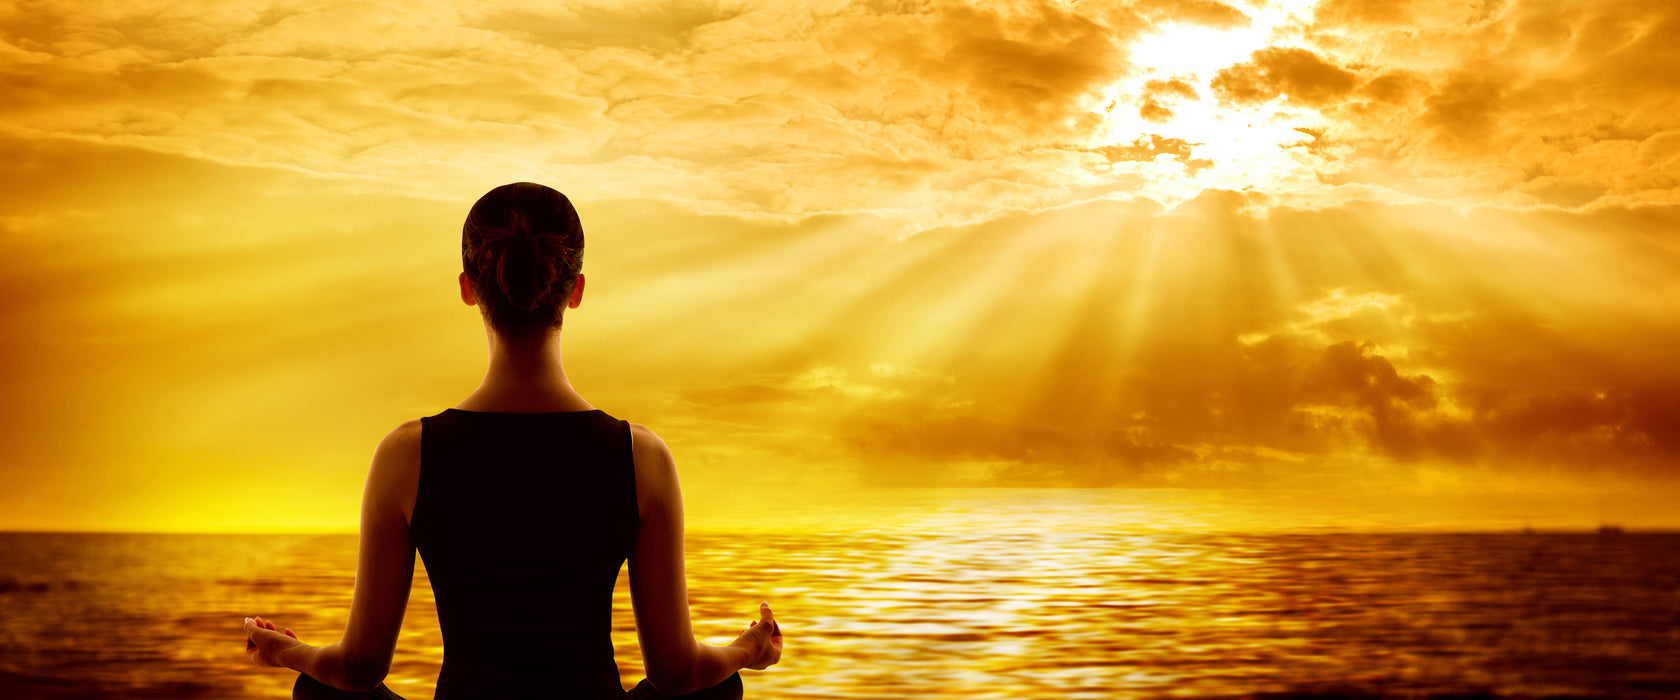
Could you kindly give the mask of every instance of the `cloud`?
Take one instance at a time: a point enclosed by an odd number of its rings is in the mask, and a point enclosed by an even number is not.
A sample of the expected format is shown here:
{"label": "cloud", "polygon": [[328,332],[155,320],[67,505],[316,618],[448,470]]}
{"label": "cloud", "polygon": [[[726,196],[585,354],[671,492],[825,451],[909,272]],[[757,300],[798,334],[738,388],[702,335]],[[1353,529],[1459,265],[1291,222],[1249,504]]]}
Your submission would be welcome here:
{"label": "cloud", "polygon": [[[1461,197],[1521,205],[1588,206],[1596,202],[1673,201],[1678,183],[1670,174],[1649,170],[1629,156],[1653,136],[1680,126],[1674,117],[1680,84],[1657,65],[1674,57],[1680,33],[1680,11],[1663,3],[1565,4],[1531,1],[1504,4],[1335,2],[1320,4],[1302,39],[1323,57],[1374,77],[1355,93],[1327,95],[1320,107],[1332,116],[1330,135],[1356,146],[1357,155],[1342,167],[1343,172],[1386,173],[1381,178],[1354,177],[1420,196],[1442,199],[1455,189]],[[1237,96],[1265,95],[1245,81],[1232,85]]]}
{"label": "cloud", "polygon": [[1614,472],[1618,466],[1630,463],[1672,464],[1680,459],[1680,442],[1673,427],[1680,418],[1680,387],[1669,383],[1594,392],[1572,391],[1538,392],[1521,396],[1497,389],[1475,394],[1472,400],[1475,431],[1498,445],[1501,450],[1534,461],[1568,459],[1597,471]]}
{"label": "cloud", "polygon": [[[1680,184],[1670,169],[1627,156],[1662,150],[1659,134],[1676,130],[1676,85],[1664,69],[1680,41],[1673,7],[1645,2],[1563,7],[1524,0],[1499,9],[1450,3],[1326,2],[1310,12],[1214,2],[919,4],[719,3],[661,0],[631,3],[570,2],[535,8],[520,3],[418,4],[397,15],[371,3],[255,10],[240,3],[42,4],[0,18],[0,83],[10,98],[0,108],[13,132],[103,140],[234,164],[282,167],[440,198],[496,180],[560,178],[585,198],[634,198],[648,193],[699,211],[785,218],[825,212],[890,213],[902,235],[933,225],[982,220],[1004,210],[1063,206],[1100,196],[1146,196],[1173,204],[1209,187],[1260,187],[1277,201],[1305,206],[1367,198],[1524,206],[1672,200]],[[1205,167],[1175,168],[1085,156],[1155,135],[1205,145]],[[1238,63],[1176,72],[1137,65],[1133,50],[1149,37],[1164,37],[1171,54],[1215,55],[1222,46],[1261,44]],[[1317,130],[1333,148],[1267,152],[1262,143],[1289,149],[1299,128]],[[1204,50],[1183,51],[1184,41],[1209,43]]]}
{"label": "cloud", "polygon": [[564,3],[536,6],[513,3],[491,3],[479,15],[468,18],[468,26],[502,34],[523,37],[528,43],[560,49],[610,46],[649,51],[665,52],[691,47],[706,26],[738,20],[749,12],[748,7],[711,2],[689,2]]}
{"label": "cloud", "polygon": [[1239,8],[1213,0],[1143,0],[1134,4],[1138,10],[1152,21],[1194,24],[1220,29],[1230,29],[1250,26],[1251,18]]}
{"label": "cloud", "polygon": [[1186,160],[1191,156],[1194,145],[1181,139],[1166,138],[1158,134],[1153,134],[1146,138],[1141,138],[1132,144],[1122,146],[1118,145],[1101,147],[1095,150],[1112,161],[1141,160],[1152,160],[1159,155],[1167,155],[1179,160]]}
{"label": "cloud", "polygon": [[974,219],[996,205],[1039,206],[1069,189],[1068,173],[1089,179],[1088,170],[1066,160],[1066,142],[1079,139],[1101,121],[1102,90],[1128,71],[1124,44],[1147,25],[1131,9],[1033,2],[991,7],[939,1],[902,9],[810,3],[568,3],[540,9],[493,3],[466,8],[423,4],[395,16],[379,5],[359,3],[253,12],[229,2],[189,12],[137,6],[124,11],[61,3],[7,19],[0,50],[19,58],[0,67],[0,84],[12,97],[3,108],[12,129],[118,142],[230,163],[298,168],[318,175],[392,183],[420,196],[451,196],[467,182],[561,177],[584,197],[636,197],[655,190],[669,200],[707,211],[785,216],[835,210],[897,209],[914,221]]}
{"label": "cloud", "polygon": [[879,56],[892,61],[936,85],[959,86],[981,111],[1007,117],[1032,135],[1042,130],[1054,134],[1065,134],[1079,127],[1076,120],[1093,118],[1087,107],[1102,86],[1125,74],[1122,35],[1098,18],[1079,14],[1071,8],[1045,3],[1031,3],[1017,13],[963,5],[944,7],[919,22],[882,37],[876,48]]}
{"label": "cloud", "polygon": [[1425,99],[1425,108],[1421,115],[1421,122],[1435,129],[1443,140],[1457,147],[1474,147],[1485,146],[1487,139],[1495,130],[1501,91],[1498,86],[1490,82],[1460,79],[1449,83]]}
{"label": "cloud", "polygon": [[[1323,0],[1314,9],[1315,18],[1325,24],[1369,26],[1402,26],[1414,19],[1416,5],[1423,3],[1396,3],[1379,0]],[[1445,3],[1433,3],[1439,7]]]}
{"label": "cloud", "polygon": [[1165,122],[1173,119],[1174,113],[1167,105],[1176,100],[1197,100],[1199,96],[1194,87],[1184,80],[1178,79],[1153,79],[1144,83],[1143,101],[1139,110],[1140,117],[1151,122]]}
{"label": "cloud", "polygon": [[1210,84],[1221,100],[1239,104],[1264,102],[1281,96],[1298,103],[1315,107],[1323,107],[1340,101],[1360,85],[1362,79],[1357,74],[1327,61],[1308,49],[1273,47],[1255,51],[1249,62],[1221,70]]}
{"label": "cloud", "polygon": [[[1680,458],[1663,427],[1676,406],[1675,329],[1661,309],[1663,271],[1680,270],[1680,250],[1659,233],[1680,220],[1672,206],[1573,214],[1364,205],[1318,210],[1278,210],[1229,191],[1162,212],[1096,203],[933,231],[799,274],[817,289],[867,288],[862,299],[801,302],[815,335],[776,354],[778,370],[742,377],[717,374],[703,387],[680,398],[727,426],[779,426],[775,435],[743,435],[761,454],[786,449],[874,484],[1281,486],[1414,485],[1423,471],[1527,478],[1592,474],[1619,483],[1673,481]],[[1522,242],[1543,240],[1576,252],[1559,258]]]}
{"label": "cloud", "polygon": [[1474,434],[1467,426],[1439,417],[1436,413],[1440,400],[1436,382],[1427,375],[1401,376],[1388,359],[1374,353],[1370,345],[1345,341],[1326,346],[1321,357],[1307,369],[1301,389],[1304,400],[1351,409],[1354,424],[1378,453],[1409,462],[1433,454],[1464,460],[1475,455],[1477,447]]}
{"label": "cloud", "polygon": [[1192,100],[1198,99],[1199,95],[1193,86],[1181,79],[1154,79],[1145,83],[1145,89],[1151,95],[1156,97]]}

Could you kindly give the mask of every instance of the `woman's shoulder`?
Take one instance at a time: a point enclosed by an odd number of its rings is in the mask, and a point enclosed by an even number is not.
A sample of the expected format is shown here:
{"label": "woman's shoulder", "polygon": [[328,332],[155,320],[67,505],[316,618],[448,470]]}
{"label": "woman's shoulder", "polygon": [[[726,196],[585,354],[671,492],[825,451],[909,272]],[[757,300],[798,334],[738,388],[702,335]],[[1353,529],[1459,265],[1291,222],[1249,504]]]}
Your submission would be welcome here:
{"label": "woman's shoulder", "polygon": [[413,456],[417,462],[423,425],[423,419],[411,419],[400,424],[387,433],[376,449],[376,460],[381,454],[389,458],[399,458],[407,456]]}
{"label": "woman's shoulder", "polygon": [[674,468],[674,459],[667,444],[655,433],[645,426],[635,423],[629,423],[633,459],[639,476],[645,471],[656,472]]}
{"label": "woman's shoulder", "polygon": [[639,461],[645,456],[656,457],[662,455],[668,457],[670,453],[667,445],[658,435],[644,425],[637,423],[627,423],[631,434],[633,452]]}
{"label": "woman's shoulder", "polygon": [[647,512],[648,506],[671,501],[681,501],[673,455],[665,442],[648,427],[635,423],[629,423],[637,496],[643,512]]}
{"label": "woman's shoulder", "polygon": [[421,456],[422,420],[414,419],[404,422],[388,432],[376,448],[369,473],[367,495],[373,497],[375,502],[401,513],[405,523],[411,519],[417,494]]}

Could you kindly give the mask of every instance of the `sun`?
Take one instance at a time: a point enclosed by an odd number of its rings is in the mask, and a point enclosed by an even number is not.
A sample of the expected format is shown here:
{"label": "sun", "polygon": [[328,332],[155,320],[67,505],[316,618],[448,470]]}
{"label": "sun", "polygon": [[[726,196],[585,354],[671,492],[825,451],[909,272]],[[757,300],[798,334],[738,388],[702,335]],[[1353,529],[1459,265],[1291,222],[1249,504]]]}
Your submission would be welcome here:
{"label": "sun", "polygon": [[1128,46],[1133,71],[1127,78],[1109,86],[1102,96],[1103,126],[1092,137],[1097,147],[1173,138],[1190,145],[1189,156],[1180,153],[1158,155],[1153,161],[1113,164],[1118,171],[1146,175],[1143,195],[1171,204],[1211,187],[1286,192],[1316,182],[1317,157],[1300,146],[1313,140],[1312,133],[1322,128],[1325,120],[1315,111],[1286,103],[1283,97],[1257,105],[1237,105],[1222,101],[1212,86],[1220,71],[1248,60],[1255,51],[1274,46],[1290,46],[1296,39],[1288,29],[1314,4],[1309,0],[1250,8],[1250,25],[1219,28],[1167,21]]}
{"label": "sun", "polygon": [[1247,59],[1251,52],[1266,46],[1267,31],[1256,26],[1234,29],[1220,29],[1167,22],[1158,28],[1158,33],[1144,35],[1130,46],[1130,53],[1133,64],[1159,74],[1177,76],[1195,76],[1205,80],[1210,78],[1219,70]]}

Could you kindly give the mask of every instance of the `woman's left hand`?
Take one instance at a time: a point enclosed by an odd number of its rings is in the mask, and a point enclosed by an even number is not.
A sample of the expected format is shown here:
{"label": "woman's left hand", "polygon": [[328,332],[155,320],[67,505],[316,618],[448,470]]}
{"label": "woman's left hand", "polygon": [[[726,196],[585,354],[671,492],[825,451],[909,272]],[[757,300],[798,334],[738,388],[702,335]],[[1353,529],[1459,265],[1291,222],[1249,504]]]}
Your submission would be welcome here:
{"label": "woman's left hand", "polygon": [[246,618],[244,627],[247,637],[246,653],[258,666],[284,666],[282,655],[286,650],[302,645],[291,628],[284,629],[283,633],[277,629],[273,622],[257,618]]}

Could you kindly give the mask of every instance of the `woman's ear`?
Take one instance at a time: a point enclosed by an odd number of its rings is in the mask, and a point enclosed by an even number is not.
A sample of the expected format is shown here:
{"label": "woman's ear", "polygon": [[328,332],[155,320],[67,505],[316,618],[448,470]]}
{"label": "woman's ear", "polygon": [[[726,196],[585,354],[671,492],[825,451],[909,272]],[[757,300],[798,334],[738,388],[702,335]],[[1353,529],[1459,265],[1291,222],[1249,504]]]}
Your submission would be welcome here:
{"label": "woman's ear", "polygon": [[577,275],[574,286],[567,303],[567,308],[577,308],[581,302],[585,284],[585,276],[581,273]]}
{"label": "woman's ear", "polygon": [[461,272],[458,277],[461,299],[467,305],[472,306],[476,305],[477,300],[466,272]]}

